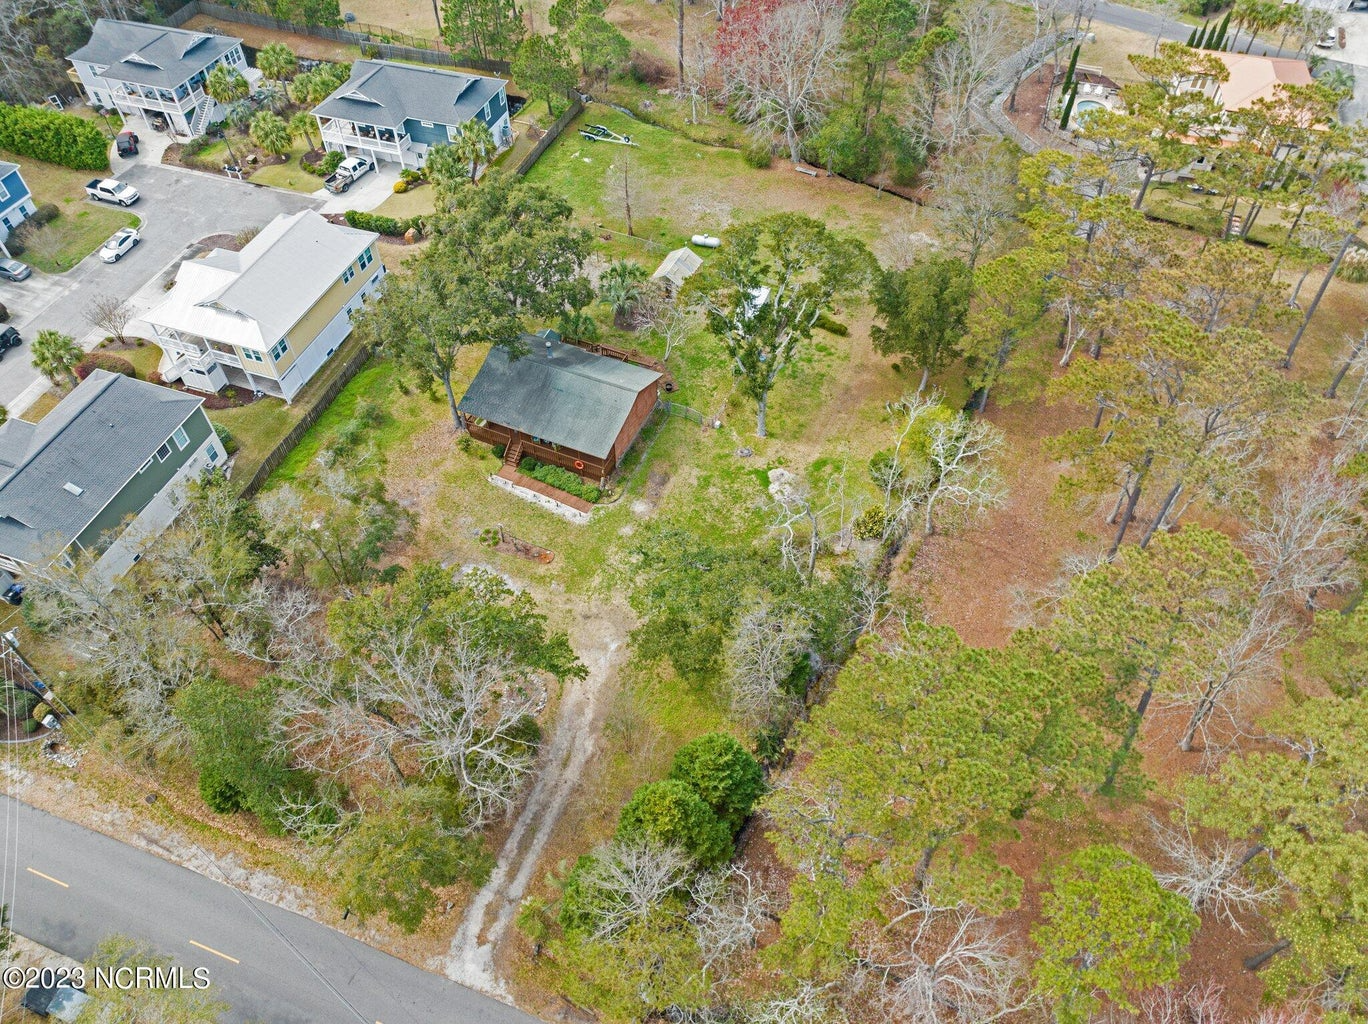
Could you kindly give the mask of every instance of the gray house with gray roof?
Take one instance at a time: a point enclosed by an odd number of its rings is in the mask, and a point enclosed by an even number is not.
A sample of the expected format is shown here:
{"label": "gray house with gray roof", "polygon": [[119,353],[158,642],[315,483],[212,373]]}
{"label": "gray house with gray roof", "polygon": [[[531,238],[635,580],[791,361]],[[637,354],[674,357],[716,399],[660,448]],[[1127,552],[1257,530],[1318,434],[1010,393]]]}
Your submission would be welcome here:
{"label": "gray house with gray roof", "polygon": [[240,73],[254,89],[263,74],[247,64],[240,38],[141,23],[101,18],[95,23],[89,43],[66,58],[73,64],[72,71],[94,106],[117,109],[126,115],[140,115],[149,128],[154,117],[163,117],[178,137],[202,136],[210,123],[224,119],[218,104],[204,92],[203,85],[213,67],[224,63]]}
{"label": "gray house with gray roof", "polygon": [[592,352],[561,341],[553,330],[522,337],[522,354],[494,345],[459,403],[458,412],[473,438],[505,447],[505,463],[514,469],[524,456],[568,469],[587,479],[603,482],[616,468],[641,431],[657,404],[662,374],[644,366]]}
{"label": "gray house with gray roof", "polygon": [[137,560],[140,545],[166,528],[175,517],[178,490],[191,478],[226,461],[226,454],[201,407],[201,399],[97,368],[37,424],[13,418],[0,426],[0,568],[15,576],[47,564],[73,547],[99,554],[98,568],[112,579]]}
{"label": "gray house with gray roof", "polygon": [[353,63],[349,81],[313,109],[325,148],[352,156],[366,156],[376,161],[398,162],[403,168],[423,167],[430,146],[451,142],[460,136],[462,126],[475,119],[485,122],[501,150],[513,141],[504,79],[377,60],[359,60]]}

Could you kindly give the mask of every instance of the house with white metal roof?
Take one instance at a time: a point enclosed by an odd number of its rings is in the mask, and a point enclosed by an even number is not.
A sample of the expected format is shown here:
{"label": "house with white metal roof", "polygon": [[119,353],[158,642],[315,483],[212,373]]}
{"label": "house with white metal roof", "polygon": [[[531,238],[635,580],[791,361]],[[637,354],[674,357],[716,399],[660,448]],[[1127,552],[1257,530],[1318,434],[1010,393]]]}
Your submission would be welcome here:
{"label": "house with white metal roof", "polygon": [[501,150],[513,141],[504,79],[378,60],[359,60],[353,63],[349,80],[313,110],[326,149],[380,161],[398,162],[404,168],[423,166],[429,147],[457,140],[464,125],[475,119],[485,122]]}
{"label": "house with white metal roof", "polygon": [[0,425],[0,569],[16,576],[45,565],[73,547],[99,554],[98,568],[114,577],[134,563],[142,542],[158,534],[175,519],[177,490],[199,473],[226,462],[226,453],[201,407],[200,398],[97,368],[37,424],[13,418]]}
{"label": "house with white metal roof", "polygon": [[239,252],[216,248],[203,258],[181,262],[166,301],[144,315],[165,355],[160,370],[164,379],[181,382],[196,390],[213,393],[227,386],[244,387],[290,401],[336,351],[352,330],[351,316],[378,287],[386,270],[376,253],[377,234],[330,223],[314,211],[278,216]]}
{"label": "house with white metal roof", "polygon": [[114,108],[127,115],[140,115],[150,128],[154,117],[163,117],[177,137],[194,137],[204,134],[208,125],[225,118],[220,106],[204,92],[203,85],[213,67],[224,63],[240,73],[253,89],[263,76],[260,71],[247,65],[241,39],[223,35],[103,18],[96,20],[89,43],[68,56],[74,75],[95,107]]}

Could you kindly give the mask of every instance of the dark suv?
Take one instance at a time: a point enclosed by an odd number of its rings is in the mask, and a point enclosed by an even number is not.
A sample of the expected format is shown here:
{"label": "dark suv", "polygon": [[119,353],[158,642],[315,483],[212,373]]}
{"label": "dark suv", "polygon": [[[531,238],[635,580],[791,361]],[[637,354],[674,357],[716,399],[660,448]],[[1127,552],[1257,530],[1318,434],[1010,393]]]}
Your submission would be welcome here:
{"label": "dark suv", "polygon": [[0,359],[3,359],[5,352],[9,349],[14,348],[20,345],[22,340],[17,330],[12,327],[4,327],[0,329]]}

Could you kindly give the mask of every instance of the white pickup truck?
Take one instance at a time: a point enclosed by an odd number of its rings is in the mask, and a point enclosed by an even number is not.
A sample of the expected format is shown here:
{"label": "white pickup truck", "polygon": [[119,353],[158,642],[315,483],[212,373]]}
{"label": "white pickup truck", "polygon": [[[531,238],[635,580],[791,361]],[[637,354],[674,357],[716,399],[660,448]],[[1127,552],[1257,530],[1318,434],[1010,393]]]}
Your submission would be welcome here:
{"label": "white pickup truck", "polygon": [[127,207],[136,202],[140,197],[138,191],[131,186],[116,179],[97,179],[87,183],[85,190],[88,196],[97,201],[111,202]]}
{"label": "white pickup truck", "polygon": [[354,157],[341,161],[334,173],[325,180],[324,184],[328,191],[335,194],[346,192],[356,180],[374,168],[374,162],[364,157]]}

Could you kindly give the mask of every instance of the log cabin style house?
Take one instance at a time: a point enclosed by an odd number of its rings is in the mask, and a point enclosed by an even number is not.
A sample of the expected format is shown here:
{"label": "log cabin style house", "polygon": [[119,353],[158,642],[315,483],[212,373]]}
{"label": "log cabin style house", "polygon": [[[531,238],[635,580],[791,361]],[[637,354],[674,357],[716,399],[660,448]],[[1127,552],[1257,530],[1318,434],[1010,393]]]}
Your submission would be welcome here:
{"label": "log cabin style house", "polygon": [[488,444],[505,446],[504,464],[515,469],[525,456],[570,470],[600,485],[612,474],[647,422],[658,400],[663,375],[655,370],[563,343],[554,331],[547,330],[523,337],[524,352],[518,356],[499,346],[493,347],[458,405],[458,412],[472,437]]}

